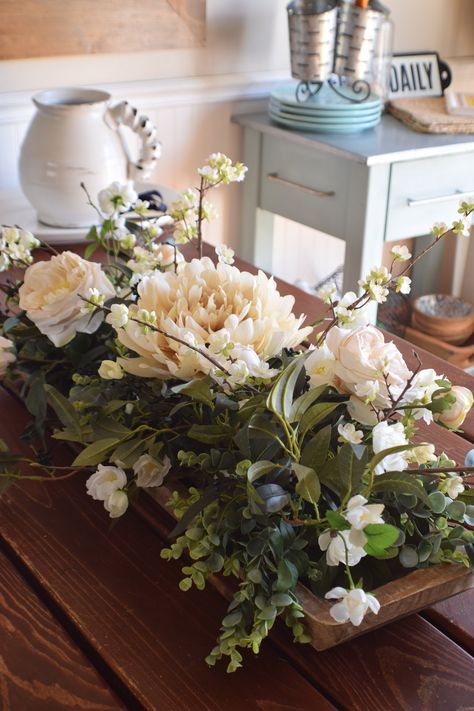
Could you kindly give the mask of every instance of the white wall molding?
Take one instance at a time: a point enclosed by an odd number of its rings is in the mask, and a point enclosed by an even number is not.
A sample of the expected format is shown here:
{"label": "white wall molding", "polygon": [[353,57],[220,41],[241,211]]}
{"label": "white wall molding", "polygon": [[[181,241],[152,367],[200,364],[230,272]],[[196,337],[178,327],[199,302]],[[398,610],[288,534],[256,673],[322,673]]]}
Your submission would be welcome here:
{"label": "white wall molding", "polygon": [[[262,99],[268,96],[273,87],[289,79],[288,75],[278,71],[268,71],[221,75],[215,75],[114,83],[97,85],[92,86],[106,90],[117,100],[127,100],[138,103],[142,109],[151,110],[164,107],[177,107],[234,101]],[[13,124],[28,121],[33,113],[32,97],[39,91],[0,92],[0,124]]]}

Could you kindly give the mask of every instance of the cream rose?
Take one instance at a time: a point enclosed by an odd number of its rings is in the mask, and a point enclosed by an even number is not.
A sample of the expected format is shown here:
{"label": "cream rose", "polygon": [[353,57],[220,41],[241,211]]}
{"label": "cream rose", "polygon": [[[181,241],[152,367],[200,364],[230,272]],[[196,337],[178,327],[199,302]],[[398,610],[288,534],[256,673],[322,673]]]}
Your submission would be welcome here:
{"label": "cream rose", "polygon": [[127,483],[127,478],[125,472],[121,468],[109,465],[105,465],[99,464],[96,472],[89,477],[86,483],[87,492],[94,500],[105,501],[115,492],[123,488]]}
{"label": "cream rose", "polygon": [[128,507],[129,503],[128,497],[126,493],[121,490],[117,490],[110,495],[104,502],[104,507],[109,514],[110,518],[117,518],[123,515],[126,511]]}
{"label": "cream rose", "polygon": [[451,405],[449,409],[435,415],[435,420],[440,423],[451,429],[457,429],[462,425],[473,404],[474,400],[473,394],[468,388],[461,386],[453,386],[451,392],[456,397],[455,402]]}
{"label": "cream rose", "polygon": [[157,487],[162,485],[165,477],[171,469],[171,462],[168,456],[165,456],[161,462],[157,460],[148,454],[144,454],[134,463],[133,470],[136,476],[136,482],[137,486],[145,488],[153,487]]}
{"label": "cream rose", "polygon": [[80,296],[87,297],[91,289],[95,289],[107,299],[115,295],[114,287],[101,269],[99,264],[90,262],[71,252],[66,251],[46,261],[35,263],[26,270],[23,284],[19,290],[19,306],[26,312],[29,319],[36,325],[40,332],[47,336],[57,347],[62,347],[74,338],[77,332],[92,333],[97,330],[103,318],[102,313],[84,313],[84,302]]}
{"label": "cream rose", "polygon": [[6,372],[8,366],[16,360],[16,357],[12,350],[14,346],[13,342],[6,338],[0,335],[0,376],[3,376]]}
{"label": "cream rose", "polygon": [[[249,346],[262,360],[280,352],[282,347],[295,347],[311,332],[311,328],[300,328],[305,317],[296,318],[292,312],[294,301],[292,296],[281,297],[273,280],[260,271],[257,276],[223,263],[214,264],[208,257],[181,264],[177,271],[158,272],[143,278],[138,287],[138,302],[130,311],[143,309],[156,314],[156,326],[166,332],[202,348],[217,342],[222,331],[227,343],[231,342],[235,346]],[[130,320],[126,327],[117,331],[120,342],[138,356],[118,359],[124,369],[133,374],[145,377],[175,377],[185,379],[209,373],[214,367],[208,359],[195,351],[155,331],[144,333],[144,328]],[[214,346],[212,352],[219,362],[225,363],[227,356],[216,353]]]}
{"label": "cream rose", "polygon": [[336,326],[329,332],[325,344],[334,357],[333,367],[333,383],[340,392],[352,395],[351,416],[366,424],[370,424],[374,421],[370,416],[370,408],[364,405],[364,400],[370,400],[377,410],[389,406],[390,402],[387,384],[393,397],[398,397],[412,374],[408,368],[400,352],[393,342],[385,342],[382,332],[371,325],[350,331]]}

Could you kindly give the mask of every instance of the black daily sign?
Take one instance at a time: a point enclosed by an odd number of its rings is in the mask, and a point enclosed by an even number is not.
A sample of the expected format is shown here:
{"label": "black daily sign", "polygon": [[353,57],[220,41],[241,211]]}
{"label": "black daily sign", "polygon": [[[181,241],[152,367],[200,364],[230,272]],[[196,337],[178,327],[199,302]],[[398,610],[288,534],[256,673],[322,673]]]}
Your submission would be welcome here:
{"label": "black daily sign", "polygon": [[451,73],[448,65],[441,61],[436,52],[425,52],[427,53],[395,54],[392,61],[390,80],[390,99],[405,97],[441,96],[451,80]]}

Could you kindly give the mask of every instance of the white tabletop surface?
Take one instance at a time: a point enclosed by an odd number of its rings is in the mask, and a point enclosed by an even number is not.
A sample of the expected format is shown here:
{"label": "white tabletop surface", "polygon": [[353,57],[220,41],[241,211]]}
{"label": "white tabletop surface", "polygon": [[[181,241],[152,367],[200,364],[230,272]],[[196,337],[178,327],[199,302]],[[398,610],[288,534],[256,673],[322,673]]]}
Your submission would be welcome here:
{"label": "white tabletop surface", "polygon": [[474,151],[474,134],[464,135],[442,134],[429,134],[414,131],[392,116],[384,115],[380,123],[374,128],[354,134],[322,134],[305,132],[284,128],[272,121],[266,112],[246,114],[239,114],[232,117],[232,122],[278,137],[284,136],[287,141],[289,137],[295,142],[314,147],[332,154],[370,165],[395,162]]}

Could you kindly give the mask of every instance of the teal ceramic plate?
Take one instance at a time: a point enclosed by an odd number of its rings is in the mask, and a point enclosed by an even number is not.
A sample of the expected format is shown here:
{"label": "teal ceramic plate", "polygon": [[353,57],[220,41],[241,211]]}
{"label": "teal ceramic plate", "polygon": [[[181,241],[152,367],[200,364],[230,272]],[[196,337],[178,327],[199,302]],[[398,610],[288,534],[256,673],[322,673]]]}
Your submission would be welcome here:
{"label": "teal ceramic plate", "polygon": [[269,105],[273,111],[288,113],[296,117],[307,118],[343,118],[348,119],[351,117],[359,117],[364,118],[380,114],[382,109],[381,106],[359,108],[353,111],[327,110],[313,109],[304,105],[298,108],[281,103],[271,98]]}
{"label": "teal ceramic plate", "polygon": [[316,115],[312,115],[305,113],[298,113],[287,107],[278,106],[271,102],[269,108],[271,112],[282,117],[291,120],[295,120],[307,123],[319,124],[322,123],[343,123],[366,122],[381,116],[381,109],[376,109],[362,114],[332,113],[328,113]]}
{"label": "teal ceramic plate", "polygon": [[[298,102],[295,95],[296,84],[292,83],[273,90],[270,96],[281,103],[297,108],[303,106],[316,109],[344,111],[350,112],[360,110],[361,107],[368,108],[373,108],[381,105],[381,98],[373,94],[370,95],[367,100],[359,104],[350,101],[341,97],[332,90],[327,84],[323,86],[319,92],[305,102]],[[358,94],[348,87],[338,87],[338,89],[349,97],[355,99],[359,98]]]}
{"label": "teal ceramic plate", "polygon": [[287,119],[277,115],[270,111],[269,114],[271,119],[277,123],[290,128],[316,133],[333,133],[344,134],[357,132],[374,127],[380,122],[380,117],[366,122],[339,124],[326,124],[304,123],[300,121]]}

